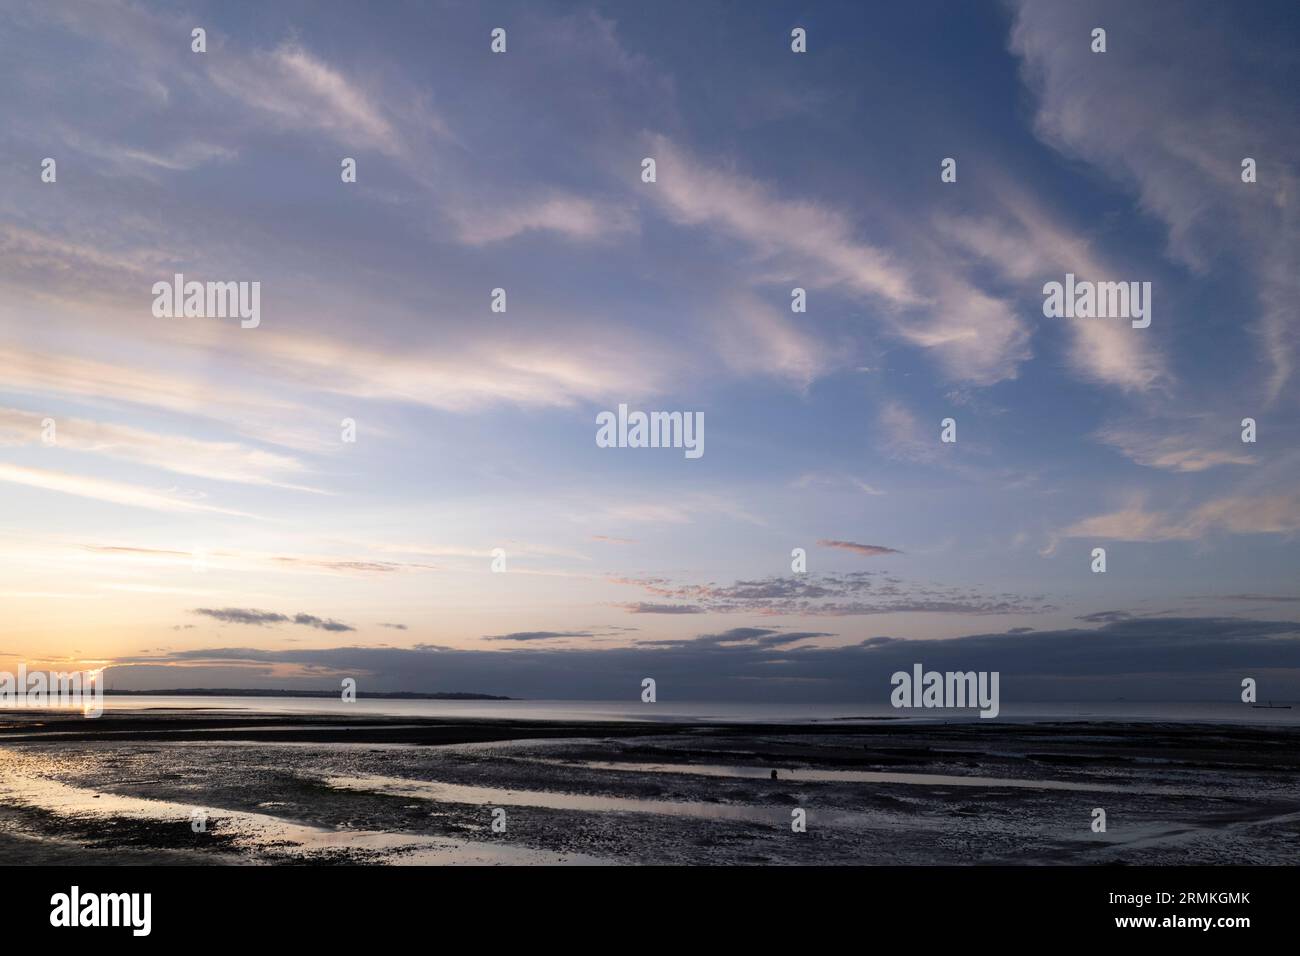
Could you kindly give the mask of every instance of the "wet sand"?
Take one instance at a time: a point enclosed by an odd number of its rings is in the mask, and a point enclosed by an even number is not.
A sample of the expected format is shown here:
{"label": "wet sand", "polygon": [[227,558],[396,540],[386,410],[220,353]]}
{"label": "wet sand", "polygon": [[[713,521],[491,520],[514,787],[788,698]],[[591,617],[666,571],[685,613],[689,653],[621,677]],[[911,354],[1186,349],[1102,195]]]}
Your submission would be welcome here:
{"label": "wet sand", "polygon": [[[396,864],[799,863],[835,864],[1293,864],[1300,856],[1300,728],[1146,723],[848,722],[749,725],[470,720],[145,712],[86,718],[25,713],[0,716],[0,863]],[[1093,809],[1106,810],[1106,833],[1092,832]],[[799,810],[807,821],[806,833],[791,830]]]}

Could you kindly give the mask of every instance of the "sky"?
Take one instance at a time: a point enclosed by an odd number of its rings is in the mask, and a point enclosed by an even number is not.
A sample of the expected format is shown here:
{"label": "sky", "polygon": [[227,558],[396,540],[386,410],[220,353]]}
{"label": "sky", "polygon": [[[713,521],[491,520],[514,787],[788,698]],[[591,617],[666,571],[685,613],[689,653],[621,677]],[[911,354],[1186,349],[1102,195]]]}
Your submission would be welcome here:
{"label": "sky", "polygon": [[[282,687],[475,692],[546,698],[633,699],[654,675],[660,699],[884,702],[890,671],[913,664],[1003,670],[1003,699],[1236,699],[1242,676],[1256,677],[1262,697],[1300,696],[1299,169],[1300,14],[1292,3],[402,3],[0,3],[0,666],[107,667],[114,688]],[[153,286],[179,272],[189,280],[259,282],[260,320],[155,315]],[[1044,283],[1082,280],[1151,283],[1149,328],[1120,317],[1045,317]],[[596,416],[619,408],[703,415],[705,449],[599,447]]]}

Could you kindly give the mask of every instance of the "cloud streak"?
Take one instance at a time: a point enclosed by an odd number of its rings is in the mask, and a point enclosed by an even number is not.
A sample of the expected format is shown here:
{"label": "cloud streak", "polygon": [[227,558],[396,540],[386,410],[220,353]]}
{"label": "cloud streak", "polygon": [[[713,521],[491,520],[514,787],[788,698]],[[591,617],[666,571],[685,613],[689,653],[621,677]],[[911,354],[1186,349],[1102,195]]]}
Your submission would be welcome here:
{"label": "cloud streak", "polygon": [[876,545],[865,544],[849,541],[822,539],[817,542],[820,547],[845,550],[864,556],[876,556],[890,554],[901,554],[902,552],[892,548]]}
{"label": "cloud streak", "polygon": [[196,608],[191,613],[205,616],[219,621],[223,623],[256,626],[273,625],[287,623],[333,632],[345,632],[356,631],[354,627],[340,622],[305,613],[299,613],[292,616],[279,613],[247,608]]}

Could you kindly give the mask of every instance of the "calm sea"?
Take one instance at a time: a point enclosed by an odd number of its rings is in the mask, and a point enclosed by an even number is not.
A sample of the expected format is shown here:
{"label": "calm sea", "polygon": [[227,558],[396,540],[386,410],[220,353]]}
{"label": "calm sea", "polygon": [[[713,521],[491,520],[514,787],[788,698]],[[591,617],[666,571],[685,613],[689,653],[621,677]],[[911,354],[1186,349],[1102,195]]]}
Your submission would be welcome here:
{"label": "calm sea", "polygon": [[[892,707],[857,704],[766,704],[719,702],[564,701],[547,700],[487,701],[361,699],[349,704],[333,698],[134,696],[105,696],[105,711],[232,711],[269,714],[345,714],[404,717],[499,718],[519,720],[663,721],[810,722],[896,719],[910,721],[980,720],[977,710],[896,710]],[[1224,702],[1062,702],[1013,704],[1003,701],[998,721],[1104,720],[1109,721],[1220,722],[1255,724],[1300,724],[1300,704],[1288,709],[1256,709],[1247,704]]]}

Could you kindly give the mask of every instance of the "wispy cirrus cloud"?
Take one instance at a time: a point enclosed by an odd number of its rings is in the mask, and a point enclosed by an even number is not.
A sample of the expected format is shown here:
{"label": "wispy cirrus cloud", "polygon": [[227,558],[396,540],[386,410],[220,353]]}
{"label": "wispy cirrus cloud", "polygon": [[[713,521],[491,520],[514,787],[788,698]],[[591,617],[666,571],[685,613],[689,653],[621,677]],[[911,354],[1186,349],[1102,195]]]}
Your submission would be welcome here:
{"label": "wispy cirrus cloud", "polygon": [[625,336],[607,326],[571,322],[558,328],[479,330],[473,338],[449,337],[438,346],[395,350],[317,334],[262,335],[257,360],[290,376],[296,385],[370,401],[397,402],[469,414],[492,406],[567,407],[586,402],[607,403],[633,388],[642,394],[661,394],[680,370],[680,365],[661,345],[640,336]]}
{"label": "wispy cirrus cloud", "polygon": [[637,231],[638,222],[630,207],[571,194],[554,193],[522,200],[503,207],[499,201],[493,205],[460,208],[453,212],[461,240],[472,245],[482,245],[509,240],[531,232],[551,232],[577,242],[592,242],[613,238]]}
{"label": "wispy cirrus cloud", "polygon": [[1283,492],[1275,494],[1253,495],[1243,494],[1218,497],[1186,510],[1148,510],[1142,502],[1136,502],[1122,509],[1082,519],[1059,532],[1064,537],[1150,542],[1199,540],[1213,533],[1240,535],[1288,535],[1300,532],[1300,492]]}
{"label": "wispy cirrus cloud", "polygon": [[256,516],[243,512],[204,503],[200,500],[169,490],[143,487],[124,482],[45,469],[0,463],[0,481],[123,506],[166,512],[209,513],[251,518]]}
{"label": "wispy cirrus cloud", "polygon": [[71,128],[63,128],[60,132],[63,141],[78,151],[110,164],[117,174],[153,179],[160,173],[188,172],[209,164],[230,162],[238,157],[238,150],[199,138],[148,148],[106,141]]}
{"label": "wispy cirrus cloud", "polygon": [[[995,270],[1000,276],[1024,286],[1030,301],[1041,307],[1040,284],[1047,279],[1061,280],[1069,272],[1083,282],[1127,279],[1122,270],[1104,260],[1087,240],[1077,235],[1024,190],[996,177],[989,186],[998,200],[995,211],[965,216],[943,215],[936,218],[937,232],[949,246]],[[1068,354],[1071,368],[1084,379],[1140,394],[1169,384],[1171,376],[1168,362],[1152,336],[1110,319],[1047,320],[1070,323],[1062,329],[1070,344]]]}
{"label": "wispy cirrus cloud", "polygon": [[[209,441],[176,434],[164,434],[130,426],[75,417],[60,417],[54,420],[54,449],[99,454],[176,473],[223,481],[277,487],[291,490],[326,493],[320,489],[290,482],[287,477],[304,473],[307,469],[302,461],[286,454],[258,449],[236,442]],[[17,409],[0,407],[0,446],[37,445],[43,441],[45,416]]]}
{"label": "wispy cirrus cloud", "polygon": [[[73,348],[57,350],[0,342],[0,389],[29,396],[47,396],[96,404],[109,403],[132,410],[147,408],[206,422],[219,421],[238,432],[253,432],[260,441],[318,452],[328,447],[318,439],[308,441],[283,424],[290,414],[303,408],[296,399],[261,388],[233,391],[220,380],[188,375],[163,363],[129,360],[110,360],[83,354]],[[197,353],[187,349],[170,355],[177,365],[195,360]]]}
{"label": "wispy cirrus cloud", "polygon": [[787,257],[811,269],[810,285],[823,286],[843,285],[856,293],[874,296],[893,305],[918,305],[926,300],[914,287],[908,271],[883,250],[855,239],[855,228],[843,214],[814,203],[780,197],[764,184],[733,169],[710,168],[665,136],[654,135],[647,144],[658,165],[655,197],[661,199],[672,218],[685,225],[712,227],[749,244],[760,260]]}
{"label": "wispy cirrus cloud", "polygon": [[1246,451],[1239,439],[1231,421],[1220,424],[1217,435],[1206,434],[1206,429],[1191,433],[1168,421],[1144,427],[1111,424],[1102,428],[1094,435],[1095,439],[1114,448],[1139,465],[1168,471],[1196,473],[1224,465],[1251,465],[1256,463],[1256,457]]}
{"label": "wispy cirrus cloud", "polygon": [[264,53],[254,53],[233,69],[211,71],[217,85],[249,105],[263,110],[288,123],[327,130],[338,138],[361,142],[395,155],[403,152],[403,144],[396,126],[387,116],[378,99],[367,94],[341,72],[310,53],[299,44],[290,42]]}
{"label": "wispy cirrus cloud", "polygon": [[[947,374],[959,380],[988,384],[1015,376],[1018,364],[1029,357],[1027,326],[1009,303],[950,270],[927,267],[919,256],[905,265],[899,256],[858,238],[861,230],[840,211],[807,199],[784,198],[764,183],[733,168],[709,165],[664,135],[651,135],[647,147],[660,166],[652,195],[678,225],[707,229],[744,244],[754,259],[758,284],[789,282],[870,301],[881,307],[872,313],[891,336],[935,355]],[[805,384],[831,367],[829,351],[785,316],[762,305],[752,291],[736,291],[731,298],[747,305],[736,310],[753,336],[776,355],[775,366]],[[933,244],[928,230],[916,228],[897,245],[905,249]]]}
{"label": "wispy cirrus cloud", "polygon": [[890,456],[901,460],[928,464],[939,460],[938,442],[932,438],[926,438],[917,415],[899,400],[889,400],[881,404],[877,413],[877,422],[881,435],[881,442],[885,450]]}
{"label": "wispy cirrus cloud", "polygon": [[353,577],[363,579],[400,574],[418,574],[436,570],[434,566],[420,562],[387,560],[366,552],[351,555],[302,553],[290,554],[224,547],[187,550],[69,541],[66,545],[47,548],[52,559],[62,561],[75,560],[76,553],[83,552],[104,562],[101,572],[110,572],[114,565],[122,565],[128,569],[149,569],[157,574],[168,570],[189,572],[198,563],[210,570],[265,575],[269,573],[292,575]]}
{"label": "wispy cirrus cloud", "polygon": [[[1108,3],[1111,15],[1125,18],[1124,42],[1111,46],[1102,70],[1087,45],[1073,42],[1076,35],[1087,35],[1104,11],[1072,5],[1045,5],[1016,1],[1009,47],[1021,58],[1024,81],[1037,99],[1036,128],[1042,138],[1072,158],[1081,158],[1136,191],[1141,207],[1165,225],[1168,255],[1197,274],[1205,274],[1213,263],[1231,261],[1252,275],[1256,292],[1251,322],[1258,334],[1261,357],[1268,368],[1264,393],[1275,401],[1293,374],[1299,334],[1293,308],[1300,291],[1300,272],[1295,267],[1294,250],[1300,242],[1300,224],[1291,209],[1299,184],[1293,167],[1272,157],[1294,155],[1300,140],[1294,123],[1286,122],[1294,107],[1268,77],[1294,63],[1294,52],[1273,38],[1258,36],[1247,55],[1233,42],[1224,42],[1233,11],[1202,4],[1196,17],[1169,16],[1172,8],[1158,3],[1135,8]],[[1161,51],[1175,47],[1198,68],[1195,76],[1169,68]],[[1252,155],[1261,165],[1257,183],[1246,185],[1241,180],[1241,160]],[[1095,117],[1106,116],[1107,136],[1096,135]],[[1161,50],[1152,49],[1158,35]]]}
{"label": "wispy cirrus cloud", "polygon": [[830,486],[845,485],[870,496],[877,496],[887,494],[853,475],[812,472],[806,472],[793,482],[795,487],[802,488],[818,486]]}

